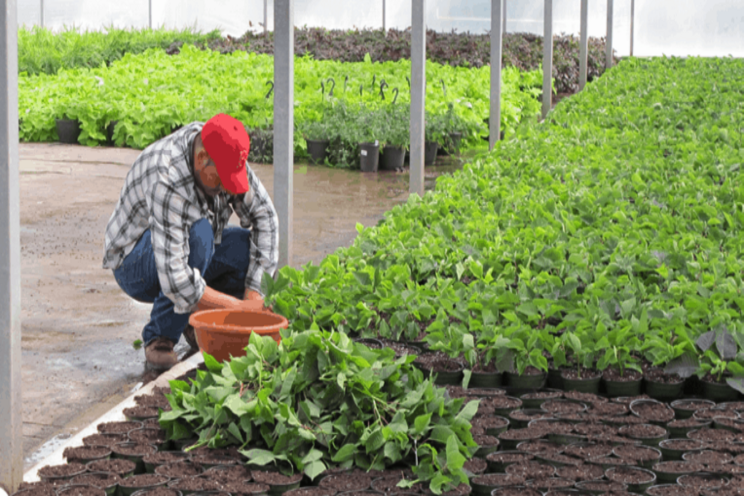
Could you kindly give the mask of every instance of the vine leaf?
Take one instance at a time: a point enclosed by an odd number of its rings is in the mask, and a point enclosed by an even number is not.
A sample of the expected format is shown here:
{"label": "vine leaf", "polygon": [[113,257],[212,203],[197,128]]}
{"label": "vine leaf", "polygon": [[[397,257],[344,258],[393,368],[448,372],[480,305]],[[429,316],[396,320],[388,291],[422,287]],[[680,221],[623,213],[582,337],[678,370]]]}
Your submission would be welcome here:
{"label": "vine leaf", "polygon": [[737,345],[733,337],[725,327],[716,333],[716,346],[720,357],[724,360],[732,360],[736,358],[737,350]]}
{"label": "vine leaf", "polygon": [[702,352],[706,352],[713,344],[715,340],[715,331],[710,331],[703,334],[696,340],[696,344]]}
{"label": "vine leaf", "polygon": [[663,371],[667,374],[675,374],[684,379],[692,376],[697,370],[699,366],[697,356],[691,352],[687,352],[682,355],[670,361]]}
{"label": "vine leaf", "polygon": [[732,377],[726,379],[726,383],[731,387],[744,395],[744,377]]}

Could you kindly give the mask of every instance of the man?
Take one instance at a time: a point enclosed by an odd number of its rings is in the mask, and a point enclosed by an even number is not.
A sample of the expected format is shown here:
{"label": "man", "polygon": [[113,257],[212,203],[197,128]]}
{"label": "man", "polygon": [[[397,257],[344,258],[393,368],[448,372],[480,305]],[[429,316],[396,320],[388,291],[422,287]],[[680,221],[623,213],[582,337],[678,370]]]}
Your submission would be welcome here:
{"label": "man", "polygon": [[[259,310],[264,308],[260,285],[265,272],[273,276],[278,264],[278,218],[268,193],[247,163],[250,141],[242,123],[223,113],[204,123],[192,123],[147,147],[136,160],[128,174],[118,202],[106,228],[103,268],[111,269],[121,289],[136,301],[153,303],[150,321],[142,331],[148,368],[164,371],[178,362],[173,348],[182,335],[193,349],[197,347],[193,330],[188,324],[189,314],[197,310],[220,308],[243,310]],[[226,227],[233,211],[239,217],[241,227]]]}

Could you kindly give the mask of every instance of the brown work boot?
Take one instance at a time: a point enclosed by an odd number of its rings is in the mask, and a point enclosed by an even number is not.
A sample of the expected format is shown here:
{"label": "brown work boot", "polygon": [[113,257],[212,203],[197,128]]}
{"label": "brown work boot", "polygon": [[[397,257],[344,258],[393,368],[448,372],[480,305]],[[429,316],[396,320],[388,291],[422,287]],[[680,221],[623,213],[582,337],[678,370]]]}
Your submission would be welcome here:
{"label": "brown work boot", "polygon": [[195,336],[195,332],[193,326],[187,325],[183,333],[183,337],[190,347],[192,351],[198,351],[199,347]]}
{"label": "brown work boot", "polygon": [[174,350],[174,344],[169,338],[156,338],[145,347],[145,353],[146,363],[149,368],[155,370],[167,370],[174,366],[178,361],[178,357]]}

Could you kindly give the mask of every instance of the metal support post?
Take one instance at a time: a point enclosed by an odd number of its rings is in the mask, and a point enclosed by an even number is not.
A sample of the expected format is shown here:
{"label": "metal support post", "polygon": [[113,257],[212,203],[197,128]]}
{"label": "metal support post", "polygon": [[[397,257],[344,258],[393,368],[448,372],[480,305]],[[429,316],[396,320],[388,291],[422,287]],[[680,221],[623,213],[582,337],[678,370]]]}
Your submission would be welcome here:
{"label": "metal support post", "polygon": [[386,37],[387,32],[386,27],[386,0],[382,0],[382,29]]}
{"label": "metal support post", "polygon": [[634,24],[635,4],[635,0],[631,0],[630,26],[630,56],[632,57],[634,54]]}
{"label": "metal support post", "polygon": [[268,4],[268,0],[264,0],[263,3],[263,24],[264,36],[266,36],[268,31],[268,27],[267,25],[268,21],[267,18]]}
{"label": "metal support post", "polygon": [[40,25],[43,29],[44,25],[44,0],[40,0]]}
{"label": "metal support post", "polygon": [[490,58],[491,62],[490,73],[491,84],[490,89],[489,143],[489,147],[492,149],[500,138],[501,104],[501,82],[503,26],[502,17],[504,17],[504,5],[507,0],[491,0],[491,49]]}
{"label": "metal support post", "polygon": [[607,24],[606,47],[606,57],[605,68],[608,69],[612,67],[613,63],[613,57],[612,59],[613,51],[613,0],[607,0]]}
{"label": "metal support post", "polygon": [[581,15],[580,38],[580,66],[579,87],[582,91],[586,85],[588,76],[588,0],[581,0]]}
{"label": "metal support post", "polygon": [[542,116],[545,117],[551,109],[552,105],[552,81],[553,35],[553,0],[544,0],[544,47],[543,70],[543,95]]}
{"label": "metal support post", "polygon": [[504,36],[507,32],[507,0],[503,0],[503,26],[502,28]]}
{"label": "metal support post", "polygon": [[410,115],[410,185],[409,192],[423,197],[424,193],[425,112],[426,74],[426,25],[425,20],[426,0],[412,0],[411,60],[411,92]]}
{"label": "metal support post", "polygon": [[294,70],[294,21],[293,10],[294,0],[274,0],[274,146],[274,200],[279,220],[279,267],[292,265],[292,248],[293,238],[292,233],[293,211],[293,151],[294,141],[293,136],[294,114],[293,110]]}
{"label": "metal support post", "polygon": [[153,28],[152,15],[152,0],[148,0],[148,12],[149,24],[149,28],[151,29]]}
{"label": "metal support post", "polygon": [[17,490],[23,477],[22,407],[21,386],[21,313],[20,244],[18,129],[18,71],[17,48],[17,0],[4,0],[0,12],[0,81],[4,83],[0,87],[0,488],[10,494]]}

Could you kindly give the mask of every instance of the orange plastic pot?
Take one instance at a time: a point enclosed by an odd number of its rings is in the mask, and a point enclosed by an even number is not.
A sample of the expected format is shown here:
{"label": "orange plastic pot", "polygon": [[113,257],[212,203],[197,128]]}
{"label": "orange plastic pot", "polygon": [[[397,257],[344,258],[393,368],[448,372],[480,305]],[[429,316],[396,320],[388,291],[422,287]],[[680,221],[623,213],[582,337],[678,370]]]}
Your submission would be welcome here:
{"label": "orange plastic pot", "polygon": [[194,328],[196,337],[200,350],[211,355],[220,362],[227,360],[231,357],[246,356],[245,347],[249,344],[250,333],[255,332],[262,336],[271,336],[278,344],[281,340],[280,330],[287,328],[289,324],[285,317],[269,312],[255,312],[224,310],[208,310],[193,313],[189,318],[189,322]]}

